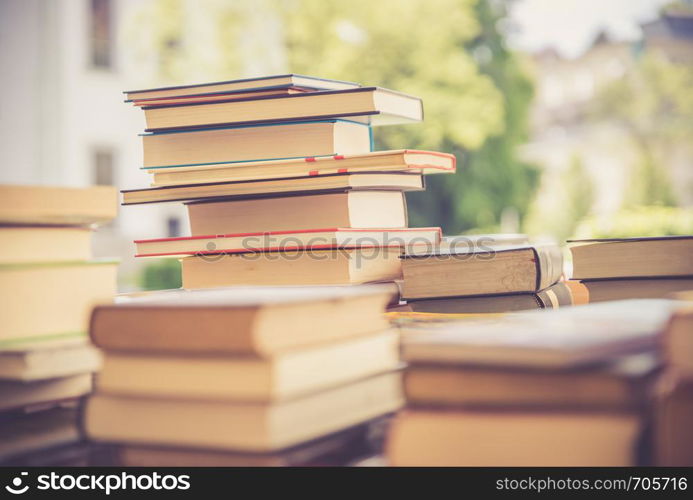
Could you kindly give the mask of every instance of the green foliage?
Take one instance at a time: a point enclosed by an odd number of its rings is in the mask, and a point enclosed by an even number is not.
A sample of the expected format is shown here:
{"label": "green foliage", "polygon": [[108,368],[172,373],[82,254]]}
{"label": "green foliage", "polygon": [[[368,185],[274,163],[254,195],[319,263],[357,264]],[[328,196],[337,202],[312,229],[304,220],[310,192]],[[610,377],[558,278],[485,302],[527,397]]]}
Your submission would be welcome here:
{"label": "green foliage", "polygon": [[554,180],[555,184],[546,186],[551,196],[548,200],[536,199],[532,206],[527,217],[527,229],[528,233],[550,235],[558,241],[562,241],[573,236],[576,229],[581,221],[591,212],[595,197],[594,185],[592,179],[586,170],[580,155],[574,154],[568,167]]}
{"label": "green foliage", "polygon": [[656,206],[642,206],[637,208],[627,209],[605,218],[595,216],[589,217],[580,224],[576,232],[576,238],[614,238],[681,235],[688,235],[693,234],[693,208],[683,208]]}
{"label": "green foliage", "polygon": [[662,167],[673,145],[688,141],[693,134],[693,68],[690,64],[676,63],[654,55],[647,55],[640,60],[625,78],[617,80],[603,88],[595,100],[592,112],[595,117],[616,121],[629,136],[640,158],[633,166],[631,178],[635,180],[631,185],[626,197],[626,203],[631,206],[653,204],[674,205],[676,201],[667,173]]}
{"label": "green foliage", "polygon": [[506,49],[496,28],[500,15],[492,10],[487,1],[442,0],[438,1],[356,0],[348,2],[330,2],[322,0],[283,1],[288,57],[292,71],[376,84],[423,97],[426,119],[423,124],[375,129],[377,149],[421,148],[453,152],[458,157],[458,174],[428,177],[426,192],[408,194],[412,225],[440,225],[450,234],[481,226],[494,228],[504,207],[513,206],[524,214],[538,181],[538,170],[515,159],[515,146],[525,138],[526,117],[532,89],[515,56]]}
{"label": "green foliage", "polygon": [[139,278],[139,286],[144,290],[157,290],[172,289],[181,287],[181,267],[179,259],[157,259],[152,263],[147,265],[142,271]]}

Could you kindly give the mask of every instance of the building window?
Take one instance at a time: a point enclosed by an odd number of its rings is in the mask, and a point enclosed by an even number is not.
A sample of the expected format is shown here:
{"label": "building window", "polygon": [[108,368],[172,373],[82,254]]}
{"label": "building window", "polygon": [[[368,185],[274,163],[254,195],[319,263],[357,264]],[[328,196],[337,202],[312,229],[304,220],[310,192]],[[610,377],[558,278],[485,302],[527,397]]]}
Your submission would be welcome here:
{"label": "building window", "polygon": [[93,184],[98,185],[115,185],[114,164],[114,156],[112,151],[108,150],[96,150],[93,154]]}
{"label": "building window", "polygon": [[110,0],[90,0],[90,62],[93,68],[110,68],[112,64],[112,35],[113,31],[112,20],[112,6]]}
{"label": "building window", "polygon": [[179,237],[181,235],[180,226],[181,226],[179,217],[167,217],[167,236],[171,238]]}

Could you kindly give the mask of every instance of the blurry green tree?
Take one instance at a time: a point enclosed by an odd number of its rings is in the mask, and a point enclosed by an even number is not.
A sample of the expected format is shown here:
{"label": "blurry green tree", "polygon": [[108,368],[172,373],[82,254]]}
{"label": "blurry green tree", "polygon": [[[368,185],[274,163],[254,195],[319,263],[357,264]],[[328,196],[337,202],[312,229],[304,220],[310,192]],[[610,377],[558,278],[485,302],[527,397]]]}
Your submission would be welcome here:
{"label": "blurry green tree", "polygon": [[626,206],[649,205],[676,206],[676,201],[667,172],[662,166],[673,145],[688,140],[693,134],[693,67],[689,64],[671,62],[654,54],[644,55],[629,74],[602,89],[595,100],[593,112],[596,117],[614,120],[626,131],[639,155],[639,160],[633,167],[629,192],[626,197]]}
{"label": "blurry green tree", "polygon": [[394,0],[335,2],[320,0],[278,0],[284,21],[288,62],[292,71],[380,85],[420,96],[424,101],[426,120],[422,126],[389,127],[376,130],[376,146],[380,149],[418,148],[453,152],[458,158],[458,174],[428,177],[426,192],[408,194],[412,225],[441,225],[448,234],[472,230],[495,231],[503,208],[512,207],[524,215],[538,185],[539,169],[517,160],[514,148],[525,139],[527,114],[533,88],[516,56],[506,48],[499,29],[503,16],[499,3],[486,0],[413,0],[405,2]]}

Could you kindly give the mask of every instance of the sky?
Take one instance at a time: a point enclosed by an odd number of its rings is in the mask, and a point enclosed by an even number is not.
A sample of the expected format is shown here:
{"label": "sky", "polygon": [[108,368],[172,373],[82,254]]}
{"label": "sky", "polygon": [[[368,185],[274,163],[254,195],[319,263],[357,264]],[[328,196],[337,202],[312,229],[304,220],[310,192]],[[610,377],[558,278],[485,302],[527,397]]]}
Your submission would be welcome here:
{"label": "sky", "polygon": [[616,39],[638,39],[640,32],[638,24],[656,18],[659,8],[672,0],[515,0],[509,9],[515,32],[510,39],[513,48],[532,52],[547,48],[555,48],[563,57],[577,57],[587,49],[598,32],[603,28]]}

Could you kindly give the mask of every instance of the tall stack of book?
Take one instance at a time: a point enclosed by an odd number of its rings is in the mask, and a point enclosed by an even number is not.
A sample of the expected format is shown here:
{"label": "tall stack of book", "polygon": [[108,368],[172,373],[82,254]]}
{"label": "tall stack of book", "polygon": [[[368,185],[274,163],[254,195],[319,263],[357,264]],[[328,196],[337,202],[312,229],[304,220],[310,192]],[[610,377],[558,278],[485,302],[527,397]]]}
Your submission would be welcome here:
{"label": "tall stack of book", "polygon": [[639,238],[609,239],[569,240],[569,244],[573,259],[573,268],[572,279],[580,282],[588,292],[590,302],[596,302],[637,298],[662,298],[676,292],[693,289],[693,236],[664,236]]}
{"label": "tall stack of book", "polygon": [[659,383],[655,411],[655,436],[656,465],[669,466],[693,466],[693,429],[691,425],[693,418],[693,291],[685,294],[678,294],[677,298],[682,298],[689,301],[675,312],[664,335],[664,348],[666,367]]}
{"label": "tall stack of book", "polygon": [[370,453],[367,434],[387,415],[402,407],[398,338],[381,314],[390,296],[389,287],[376,285],[359,287],[260,287],[160,293],[94,309],[91,325],[91,340],[104,351],[104,364],[97,381],[95,393],[88,401],[84,415],[86,433],[95,441],[120,444],[115,449],[117,464],[134,466],[247,465],[274,465],[343,464]]}
{"label": "tall stack of book", "polygon": [[128,100],[143,108],[148,126],[144,139],[144,168],[153,175],[151,188],[123,191],[124,204],[186,201],[192,237],[136,241],[137,256],[182,257],[182,287],[192,289],[242,285],[327,285],[390,281],[400,277],[399,253],[402,246],[435,246],[440,240],[439,228],[408,228],[404,191],[424,189],[423,172],[454,172],[455,157],[442,153],[408,150],[372,152],[372,126],[422,121],[422,100],[390,90],[295,75],[271,77],[180,87],[127,92]]}
{"label": "tall stack of book", "polygon": [[65,449],[80,440],[74,402],[91,390],[92,375],[99,367],[100,359],[97,351],[89,345],[86,334],[91,307],[97,303],[112,301],[116,291],[116,262],[91,259],[91,226],[108,222],[116,216],[117,202],[115,189],[109,187],[75,188],[3,185],[0,189],[0,300],[3,309],[0,333],[0,463],[44,465],[71,463],[75,449]]}
{"label": "tall stack of book", "polygon": [[471,322],[461,322],[429,331],[422,330],[403,336],[403,356],[408,365],[405,376],[406,410],[395,418],[387,443],[388,459],[393,466],[622,466],[646,463],[650,460],[647,445],[648,404],[658,368],[656,348],[675,301],[651,299],[594,304],[554,311],[517,313]]}
{"label": "tall stack of book", "polygon": [[401,284],[401,297],[407,302],[397,310],[428,313],[497,313],[541,308],[556,308],[574,303],[571,292],[564,282],[559,281],[562,275],[562,253],[556,245],[532,245],[528,243],[491,245],[490,240],[461,238],[455,245],[443,246],[433,251],[411,251],[401,257],[402,261],[403,280]]}

